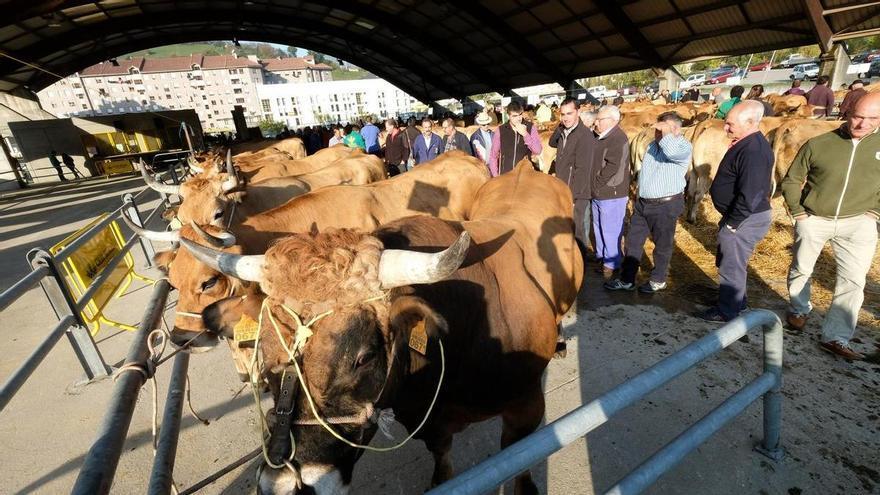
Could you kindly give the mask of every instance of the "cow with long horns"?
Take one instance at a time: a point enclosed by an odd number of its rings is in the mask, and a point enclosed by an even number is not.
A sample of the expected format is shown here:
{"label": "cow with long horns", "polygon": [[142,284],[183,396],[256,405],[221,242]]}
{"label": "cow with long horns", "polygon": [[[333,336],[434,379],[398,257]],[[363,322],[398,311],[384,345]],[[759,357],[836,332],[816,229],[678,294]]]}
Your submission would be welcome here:
{"label": "cow with long horns", "polygon": [[[260,324],[258,345],[277,404],[267,452],[268,463],[258,476],[260,493],[346,493],[355,462],[369,443],[386,409],[393,409],[396,418],[432,452],[435,463],[432,483],[441,483],[453,475],[449,455],[453,434],[472,423],[500,415],[503,421],[501,444],[504,448],[535,430],[545,414],[541,377],[555,350],[559,322],[573,303],[582,281],[583,262],[574,240],[570,193],[563,183],[522,163],[515,171],[491,180],[481,189],[473,207],[474,221],[454,222],[425,216],[400,219],[370,233],[342,230],[296,235],[280,240],[260,256],[242,256],[209,249],[186,240],[181,243],[201,261],[236,278],[258,283],[266,298],[262,304],[241,305],[241,298],[226,299],[208,307],[202,315],[213,332],[230,335],[242,312]],[[536,492],[528,471],[516,479],[516,493]]]}
{"label": "cow with long horns", "polygon": [[[124,217],[132,230],[148,239],[174,243],[184,238],[209,246],[222,248],[235,253],[264,252],[273,241],[287,234],[309,232],[333,227],[372,230],[381,224],[410,215],[429,215],[458,220],[465,219],[478,189],[488,180],[488,172],[478,159],[454,150],[407,173],[390,179],[361,186],[330,186],[295,198],[280,207],[233,222],[227,231],[211,225],[188,224],[176,231],[152,231],[137,226]],[[178,290],[178,313],[171,336],[173,342],[179,345],[197,336],[204,328],[201,319],[193,316],[209,304],[232,294],[240,295],[238,282],[196,260],[185,250],[173,249],[156,253],[157,265],[167,270],[170,283]],[[207,335],[203,335],[191,343],[191,349],[203,349],[215,345],[216,340]]]}

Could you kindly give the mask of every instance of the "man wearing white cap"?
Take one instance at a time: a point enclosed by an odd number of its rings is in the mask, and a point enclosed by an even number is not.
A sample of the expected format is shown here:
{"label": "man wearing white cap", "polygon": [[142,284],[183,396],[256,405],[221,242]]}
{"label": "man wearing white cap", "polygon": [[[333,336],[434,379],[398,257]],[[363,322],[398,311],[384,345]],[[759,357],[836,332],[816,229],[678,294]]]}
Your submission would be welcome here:
{"label": "man wearing white cap", "polygon": [[488,127],[492,120],[486,112],[482,112],[477,115],[475,122],[481,127],[471,135],[470,141],[474,156],[478,158],[488,165],[489,161],[490,153],[492,149],[492,140],[495,133]]}

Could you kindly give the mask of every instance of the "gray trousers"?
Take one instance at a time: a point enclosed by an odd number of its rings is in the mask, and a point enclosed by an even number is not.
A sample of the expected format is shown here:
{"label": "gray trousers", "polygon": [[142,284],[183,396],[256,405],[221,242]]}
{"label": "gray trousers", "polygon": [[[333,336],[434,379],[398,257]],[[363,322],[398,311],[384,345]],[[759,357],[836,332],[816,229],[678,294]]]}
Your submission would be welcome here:
{"label": "gray trousers", "polygon": [[735,232],[723,225],[720,229],[718,235],[718,251],[716,259],[719,275],[719,295],[718,308],[721,315],[727,320],[735,318],[747,305],[746,289],[747,277],[747,265],[756,245],[768,232],[771,221],[772,210],[752,214],[741,222]]}
{"label": "gray trousers", "polygon": [[847,343],[854,335],[860,309],[864,300],[864,290],[867,273],[870,268],[878,240],[876,221],[865,215],[836,220],[815,216],[796,222],[793,258],[788,277],[788,284],[791,312],[804,315],[811,311],[810,295],[811,291],[810,280],[816,261],[826,243],[831,242],[837,270],[833,298],[822,325],[822,342],[837,341]]}

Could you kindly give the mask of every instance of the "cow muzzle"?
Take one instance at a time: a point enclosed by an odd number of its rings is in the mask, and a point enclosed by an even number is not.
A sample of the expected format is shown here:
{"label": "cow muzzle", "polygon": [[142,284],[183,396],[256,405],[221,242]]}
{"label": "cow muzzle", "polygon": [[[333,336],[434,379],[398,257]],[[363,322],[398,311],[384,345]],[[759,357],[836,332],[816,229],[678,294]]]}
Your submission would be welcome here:
{"label": "cow muzzle", "polygon": [[343,480],[341,472],[332,466],[317,464],[305,464],[299,469],[290,464],[286,467],[279,469],[272,468],[266,465],[261,465],[258,477],[258,493],[262,495],[347,495],[350,487]]}
{"label": "cow muzzle", "polygon": [[218,340],[217,336],[211,334],[206,331],[201,332],[183,329],[178,327],[174,327],[170,335],[171,342],[175,347],[184,348],[185,352],[196,353],[201,353],[206,352],[214,348],[217,344]]}

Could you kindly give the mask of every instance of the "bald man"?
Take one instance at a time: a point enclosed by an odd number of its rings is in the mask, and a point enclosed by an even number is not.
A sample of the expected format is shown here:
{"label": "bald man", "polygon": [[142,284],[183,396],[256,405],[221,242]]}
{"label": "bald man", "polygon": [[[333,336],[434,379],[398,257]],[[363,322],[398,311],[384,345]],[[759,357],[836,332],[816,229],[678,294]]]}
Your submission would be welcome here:
{"label": "bald man", "polygon": [[719,225],[716,265],[719,273],[719,295],[717,305],[698,315],[705,320],[715,322],[727,322],[737,317],[747,306],[746,294],[747,266],[756,244],[767,234],[771,220],[770,197],[774,158],[770,144],[758,129],[765,109],[760,101],[746,100],[731,108],[725,117],[724,128],[732,143],[722,159],[710,190],[714,206],[722,216]]}
{"label": "bald man", "polygon": [[837,275],[832,303],[822,322],[820,347],[824,350],[847,359],[859,360],[865,357],[850,346],[864,298],[865,279],[877,246],[878,237],[876,223],[880,216],[880,110],[880,92],[866,95],[859,99],[845,124],[838,129],[808,140],[802,147],[782,183],[782,191],[789,210],[795,221],[795,239],[792,264],[788,276],[790,307],[786,318],[789,328],[803,331],[812,307],[810,300],[810,278],[817,260],[825,244],[830,241],[833,247]]}

